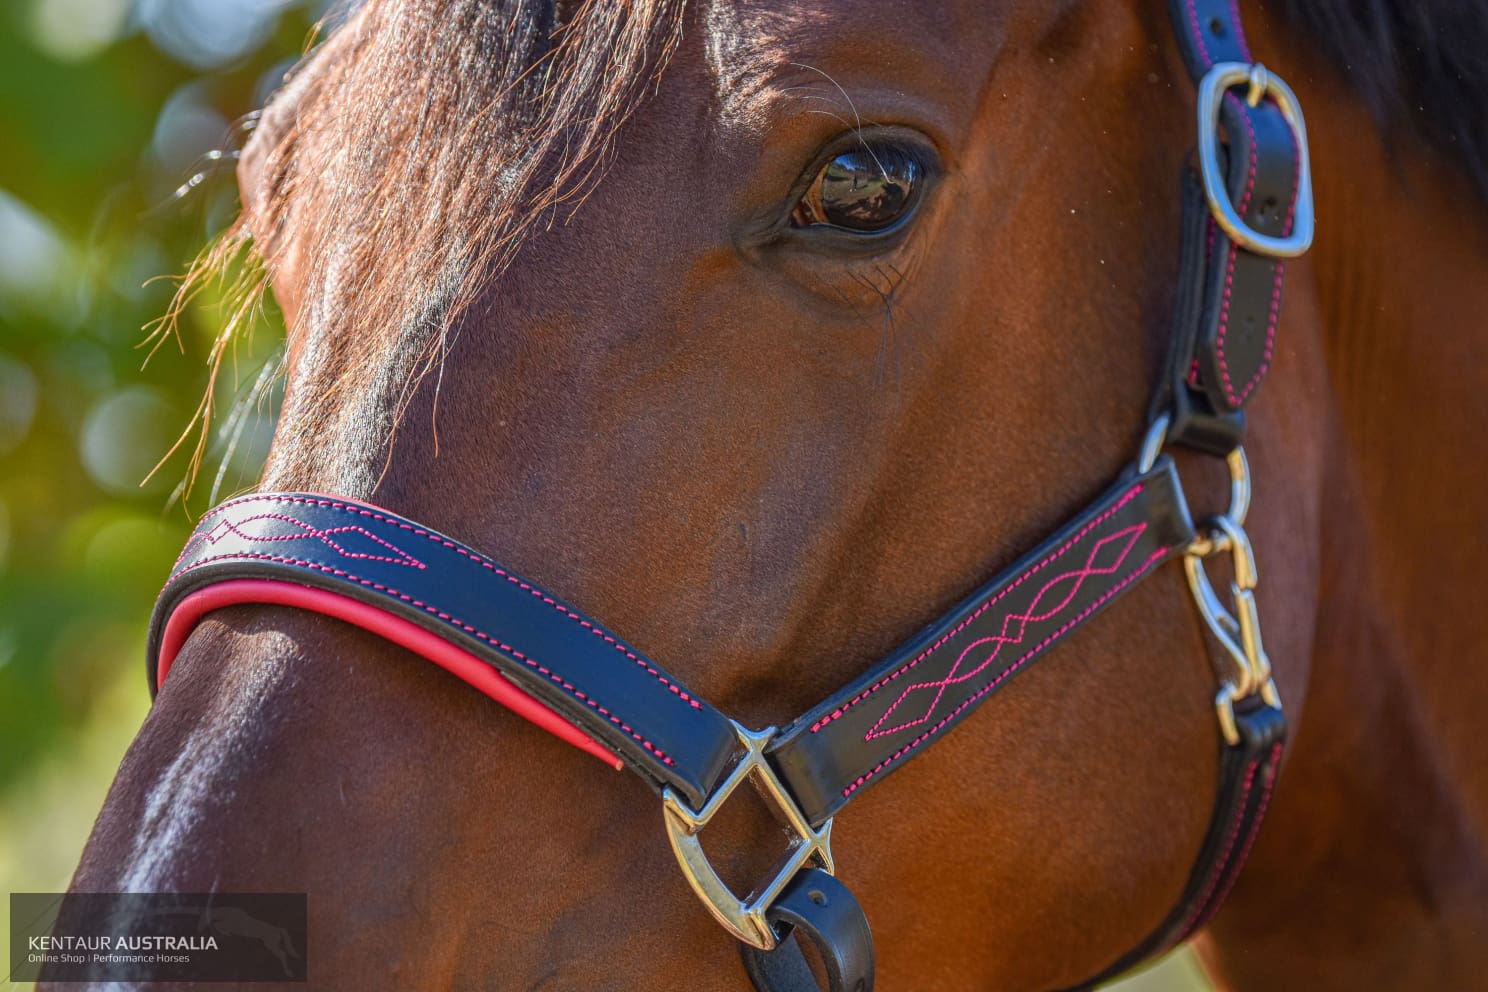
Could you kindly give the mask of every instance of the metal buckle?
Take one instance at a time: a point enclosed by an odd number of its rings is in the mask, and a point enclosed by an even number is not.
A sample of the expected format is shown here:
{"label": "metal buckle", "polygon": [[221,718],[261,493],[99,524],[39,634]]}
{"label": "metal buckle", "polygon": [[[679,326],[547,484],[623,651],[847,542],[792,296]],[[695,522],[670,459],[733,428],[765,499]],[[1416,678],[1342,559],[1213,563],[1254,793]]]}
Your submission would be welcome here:
{"label": "metal buckle", "polygon": [[[1190,588],[1202,617],[1233,663],[1233,678],[1223,680],[1215,701],[1217,716],[1225,739],[1233,747],[1241,742],[1233,711],[1237,703],[1258,693],[1265,702],[1279,710],[1282,704],[1271,674],[1271,666],[1263,644],[1254,593],[1258,580],[1252,546],[1242,526],[1228,515],[1219,515],[1209,521],[1208,533],[1197,538],[1185,552],[1184,567]],[[1204,568],[1205,558],[1228,551],[1234,564],[1231,588],[1232,613],[1220,599]]]}
{"label": "metal buckle", "polygon": [[[1230,477],[1230,501],[1225,516],[1242,526],[1246,518],[1251,500],[1251,485],[1247,458],[1242,445],[1237,445],[1224,456]],[[1168,432],[1171,424],[1171,414],[1164,413],[1155,419],[1149,426],[1142,443],[1137,462],[1138,473],[1145,473],[1151,470],[1166,445]]]}
{"label": "metal buckle", "polygon": [[[763,753],[776,732],[772,726],[756,733],[731,720],[744,751],[732,771],[698,811],[693,809],[669,787],[662,792],[664,815],[669,842],[689,884],[716,920],[739,940],[762,950],[772,950],[779,939],[765,916],[782,889],[811,860],[829,875],[835,873],[830,846],[831,820],[813,830]],[[699,834],[738,786],[748,778],[791,836],[790,846],[769,882],[755,888],[746,899],[739,899],[717,874],[702,848]]]}
{"label": "metal buckle", "polygon": [[[1311,247],[1314,233],[1314,213],[1308,147],[1304,118],[1295,94],[1283,80],[1259,63],[1224,62],[1215,64],[1200,81],[1198,92],[1198,151],[1204,191],[1215,220],[1232,241],[1257,254],[1278,257],[1298,257]],[[1219,165],[1218,144],[1219,113],[1222,100],[1229,88],[1243,82],[1248,84],[1247,101],[1254,108],[1265,95],[1271,97],[1293,131],[1299,153],[1299,181],[1292,232],[1284,237],[1269,236],[1253,230],[1239,215],[1230,199]]]}

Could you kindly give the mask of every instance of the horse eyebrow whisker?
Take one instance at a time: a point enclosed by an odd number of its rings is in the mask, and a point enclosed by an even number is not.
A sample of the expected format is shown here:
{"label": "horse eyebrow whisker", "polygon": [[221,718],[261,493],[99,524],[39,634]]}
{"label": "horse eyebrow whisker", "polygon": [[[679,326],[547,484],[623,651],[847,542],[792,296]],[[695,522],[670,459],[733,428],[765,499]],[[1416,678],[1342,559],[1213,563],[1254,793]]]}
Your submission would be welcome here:
{"label": "horse eyebrow whisker", "polygon": [[855,104],[845,89],[829,74],[817,67],[802,63],[790,62],[790,66],[818,73],[835,87],[846,102],[856,122],[853,128],[857,135],[859,142],[868,153],[879,169],[882,176],[887,178],[887,171],[872,149],[862,137],[863,122]]}

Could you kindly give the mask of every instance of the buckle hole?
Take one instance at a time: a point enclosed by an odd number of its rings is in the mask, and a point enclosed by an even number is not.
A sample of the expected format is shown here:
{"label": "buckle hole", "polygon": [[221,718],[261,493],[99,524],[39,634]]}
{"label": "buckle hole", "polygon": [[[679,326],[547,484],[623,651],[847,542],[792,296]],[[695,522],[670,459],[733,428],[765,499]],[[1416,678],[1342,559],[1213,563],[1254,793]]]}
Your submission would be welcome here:
{"label": "buckle hole", "polygon": [[1211,34],[1217,37],[1223,37],[1225,32],[1223,22],[1220,17],[1216,16],[1210,19],[1208,26]]}
{"label": "buckle hole", "polygon": [[828,903],[826,896],[820,890],[812,889],[807,894],[809,900],[814,904],[821,907],[825,907]]}

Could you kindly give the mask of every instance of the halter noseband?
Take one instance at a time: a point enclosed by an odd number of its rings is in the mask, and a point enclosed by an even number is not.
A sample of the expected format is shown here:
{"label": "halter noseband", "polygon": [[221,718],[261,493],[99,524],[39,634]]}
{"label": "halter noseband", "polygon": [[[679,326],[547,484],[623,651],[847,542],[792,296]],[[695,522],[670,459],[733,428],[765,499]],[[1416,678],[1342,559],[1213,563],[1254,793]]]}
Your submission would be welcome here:
{"label": "halter noseband", "polygon": [[[612,765],[633,770],[661,796],[666,833],[685,877],[713,916],[741,942],[748,976],[764,992],[817,989],[799,943],[803,935],[819,951],[832,992],[872,992],[873,945],[863,910],[835,874],[829,842],[833,816],[852,799],[922,752],[1037,658],[1169,559],[1181,557],[1200,614],[1223,649],[1216,705],[1220,732],[1220,780],[1206,837],[1178,904],[1144,941],[1080,987],[1097,985],[1185,939],[1215,913],[1241,869],[1267,806],[1281,758],[1286,728],[1256,619],[1254,558],[1243,526],[1251,490],[1243,449],[1243,407],[1271,363],[1285,259],[1308,249],[1313,226],[1305,126],[1291,89],[1250,58],[1232,0],[1171,0],[1183,58],[1199,86],[1199,171],[1186,170],[1179,296],[1166,370],[1154,398],[1142,452],[1106,492],[1045,541],[874,667],[783,729],[749,730],[698,698],[672,675],[581,612],[465,545],[376,506],[319,494],[263,493],[226,502],[201,519],[154,608],[149,641],[149,676],[153,693],[200,617],[227,604],[270,603],[309,609],[353,623],[428,658],[538,725]],[[785,859],[746,899],[728,889],[701,849],[699,833],[746,779],[758,787],[792,838]],[[1195,528],[1167,446],[1175,443],[1225,458],[1231,474],[1231,507]],[[1226,552],[1234,561],[1230,607],[1211,586],[1203,561]]]}

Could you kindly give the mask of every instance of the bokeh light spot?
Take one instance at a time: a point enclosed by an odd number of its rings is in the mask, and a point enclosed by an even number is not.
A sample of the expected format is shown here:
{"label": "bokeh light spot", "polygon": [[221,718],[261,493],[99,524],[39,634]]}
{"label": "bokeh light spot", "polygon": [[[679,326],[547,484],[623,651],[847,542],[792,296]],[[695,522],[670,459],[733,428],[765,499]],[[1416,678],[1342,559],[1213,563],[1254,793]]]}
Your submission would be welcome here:
{"label": "bokeh light spot", "polygon": [[11,540],[11,529],[10,514],[8,506],[4,501],[0,499],[0,575],[4,575],[9,559]]}
{"label": "bokeh light spot", "polygon": [[0,312],[11,302],[39,303],[50,299],[64,280],[71,281],[72,274],[66,246],[53,227],[42,216],[0,189]]}
{"label": "bokeh light spot", "polygon": [[30,22],[32,41],[44,52],[61,62],[81,62],[95,56],[121,37],[125,30],[130,5],[129,0],[33,0]]}
{"label": "bokeh light spot", "polygon": [[269,35],[282,12],[295,4],[295,0],[138,0],[137,15],[157,47],[197,69],[209,69],[234,61],[260,46]]}
{"label": "bokeh light spot", "polygon": [[228,121],[208,103],[203,85],[193,83],[180,88],[166,101],[157,119],[151,147],[157,159],[169,174],[185,173],[202,155],[223,145],[229,128]]}
{"label": "bokeh light spot", "polygon": [[28,366],[0,352],[0,455],[5,455],[14,450],[28,433],[36,413],[37,403],[37,387],[35,379]]}
{"label": "bokeh light spot", "polygon": [[[85,469],[99,486],[116,493],[134,493],[169,446],[173,430],[179,426],[175,412],[156,390],[145,387],[133,387],[112,393],[92,408],[84,422],[80,439],[80,455]],[[149,488],[158,488],[163,484],[157,476]]]}

